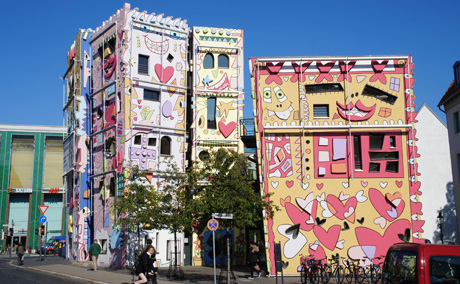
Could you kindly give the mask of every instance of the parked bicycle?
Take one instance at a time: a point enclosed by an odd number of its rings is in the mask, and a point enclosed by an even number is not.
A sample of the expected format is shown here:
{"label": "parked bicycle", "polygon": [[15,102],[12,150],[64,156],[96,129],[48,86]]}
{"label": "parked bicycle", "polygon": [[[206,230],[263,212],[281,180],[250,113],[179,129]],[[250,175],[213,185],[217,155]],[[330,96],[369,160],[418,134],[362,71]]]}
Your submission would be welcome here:
{"label": "parked bicycle", "polygon": [[381,265],[382,267],[382,263],[381,259],[385,256],[381,255],[383,256],[376,257],[375,259],[377,259],[379,263],[378,264],[374,264],[374,258],[373,259],[369,259],[371,263],[371,264],[365,267],[359,267],[358,272],[359,274],[364,276],[365,278],[369,280],[371,284],[376,283],[381,279],[382,270]]}
{"label": "parked bicycle", "polygon": [[359,270],[360,266],[357,266],[359,265],[354,263],[357,262],[349,259],[344,259],[343,264],[344,262],[344,268],[345,272],[344,275],[344,279],[346,283],[352,283],[355,278],[357,282],[353,282],[356,283],[362,283],[365,279],[364,270]]}
{"label": "parked bicycle", "polygon": [[[331,276],[336,278],[336,283],[341,284],[344,282],[345,278],[345,273],[344,264],[343,266],[340,262],[340,259],[346,259],[336,254],[335,256],[333,255],[330,260],[329,258],[331,270],[332,271]],[[350,275],[347,276],[350,277]]]}

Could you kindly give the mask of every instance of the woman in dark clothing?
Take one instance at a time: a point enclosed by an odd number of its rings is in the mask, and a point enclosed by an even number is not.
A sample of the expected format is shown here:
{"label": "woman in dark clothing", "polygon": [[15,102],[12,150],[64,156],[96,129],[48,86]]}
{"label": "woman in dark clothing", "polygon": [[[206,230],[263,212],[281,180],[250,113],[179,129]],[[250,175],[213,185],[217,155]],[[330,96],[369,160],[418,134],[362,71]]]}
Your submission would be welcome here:
{"label": "woman in dark clothing", "polygon": [[255,243],[253,242],[251,242],[249,247],[248,256],[248,261],[250,273],[250,275],[248,279],[253,279],[253,273],[255,270],[255,268],[254,268],[257,263],[258,259],[258,255],[259,249]]}
{"label": "woman in dark clothing", "polygon": [[153,246],[150,245],[146,247],[146,248],[143,252],[139,257],[139,262],[137,266],[136,265],[136,270],[135,272],[138,276],[140,280],[133,283],[138,284],[147,283],[147,275],[152,276],[153,276],[153,283],[156,283],[156,276],[157,272],[154,272],[154,267],[153,265],[156,260],[155,257],[155,250]]}
{"label": "woman in dark clothing", "polygon": [[262,272],[263,271],[265,275],[263,276],[269,277],[270,275],[267,268],[266,249],[262,240],[259,240],[258,244],[259,250],[258,258],[259,260],[259,265],[261,270],[259,274],[259,278],[261,276]]}

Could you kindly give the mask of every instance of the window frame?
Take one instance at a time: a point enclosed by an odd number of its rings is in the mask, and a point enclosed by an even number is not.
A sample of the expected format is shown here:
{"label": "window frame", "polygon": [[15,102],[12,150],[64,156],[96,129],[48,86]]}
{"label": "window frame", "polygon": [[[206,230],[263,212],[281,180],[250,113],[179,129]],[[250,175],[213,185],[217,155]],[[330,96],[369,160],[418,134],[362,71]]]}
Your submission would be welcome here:
{"label": "window frame", "polygon": [[460,133],[460,118],[459,111],[457,111],[453,113],[454,130],[454,134],[456,134]]}
{"label": "window frame", "polygon": [[[317,119],[325,119],[330,118],[329,104],[314,104],[313,107],[313,117]],[[319,110],[318,111],[315,109],[320,107],[326,107],[327,115],[328,116],[319,116],[316,114]]]}
{"label": "window frame", "polygon": [[[143,100],[155,102],[160,102],[161,92],[159,91],[147,88],[144,88],[143,91]],[[146,98],[146,92],[151,92],[153,94],[153,98]],[[155,92],[157,95],[157,99],[155,99]]]}
{"label": "window frame", "polygon": [[[150,56],[142,54],[138,54],[138,74],[143,75],[149,75],[149,60]],[[143,70],[141,70],[141,66],[145,66],[143,65],[141,65],[141,57],[146,59],[146,66],[144,67],[146,71],[145,73],[143,68]]]}
{"label": "window frame", "polygon": [[[207,98],[207,129],[217,129],[217,117],[216,119],[217,113],[217,97],[211,97]],[[214,100],[214,107],[212,108],[209,107],[210,101],[213,100]],[[211,116],[214,119],[210,119]]]}
{"label": "window frame", "polygon": [[[165,156],[171,156],[171,144],[172,140],[169,136],[165,135],[166,136],[161,137],[160,144],[160,155]],[[165,141],[168,140],[168,153],[164,153],[164,146],[163,141]]]}
{"label": "window frame", "polygon": [[[215,67],[215,61],[214,56],[211,52],[207,52],[209,53],[206,53],[203,59],[203,69],[214,69]],[[207,64],[206,58],[209,58],[209,56],[212,60],[211,64],[212,62],[212,67],[208,67]]]}
{"label": "window frame", "polygon": [[[217,60],[218,64],[218,68],[221,69],[226,69],[230,68],[230,59],[228,55],[224,54],[219,54]],[[221,62],[220,60],[221,58],[225,58],[226,60],[226,65],[228,66],[221,66]]]}

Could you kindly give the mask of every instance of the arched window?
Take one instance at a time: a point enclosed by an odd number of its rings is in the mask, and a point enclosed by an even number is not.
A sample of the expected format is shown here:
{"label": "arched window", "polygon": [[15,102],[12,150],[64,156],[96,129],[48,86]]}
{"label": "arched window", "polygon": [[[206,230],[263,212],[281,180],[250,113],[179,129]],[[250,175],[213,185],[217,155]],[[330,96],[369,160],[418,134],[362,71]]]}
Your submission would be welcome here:
{"label": "arched window", "polygon": [[212,54],[211,53],[207,53],[204,58],[204,69],[210,69],[214,68],[214,58]]}
{"label": "arched window", "polygon": [[221,68],[229,68],[229,57],[226,55],[222,54],[218,56],[218,67]]}
{"label": "arched window", "polygon": [[163,155],[171,155],[171,138],[167,136],[163,136],[161,139],[161,147],[160,154]]}

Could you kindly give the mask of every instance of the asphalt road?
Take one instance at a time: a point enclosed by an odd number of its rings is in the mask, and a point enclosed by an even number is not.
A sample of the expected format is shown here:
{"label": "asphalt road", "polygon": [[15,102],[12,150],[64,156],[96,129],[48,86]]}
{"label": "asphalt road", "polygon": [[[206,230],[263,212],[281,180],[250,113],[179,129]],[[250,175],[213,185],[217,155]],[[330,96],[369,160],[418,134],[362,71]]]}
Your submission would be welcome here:
{"label": "asphalt road", "polygon": [[18,267],[16,264],[16,260],[12,261],[12,259],[6,258],[2,258],[0,261],[0,283],[10,284],[35,283],[39,284],[60,283],[78,284],[86,282],[77,281],[73,279],[58,277],[56,276],[38,272],[27,269],[27,261],[36,261],[36,258],[26,258],[24,266]]}

